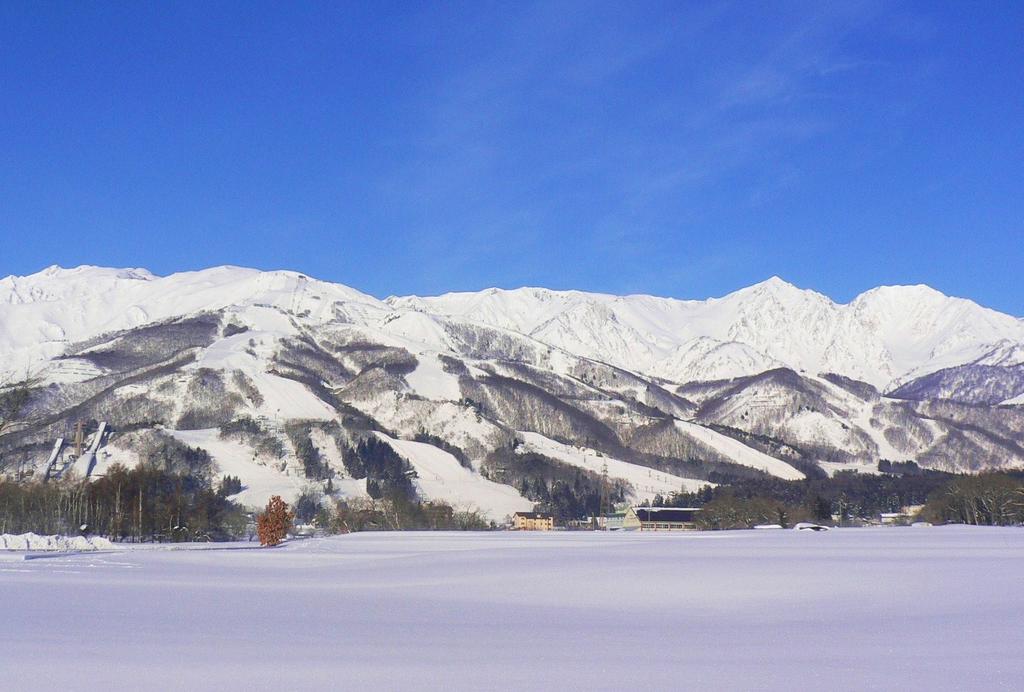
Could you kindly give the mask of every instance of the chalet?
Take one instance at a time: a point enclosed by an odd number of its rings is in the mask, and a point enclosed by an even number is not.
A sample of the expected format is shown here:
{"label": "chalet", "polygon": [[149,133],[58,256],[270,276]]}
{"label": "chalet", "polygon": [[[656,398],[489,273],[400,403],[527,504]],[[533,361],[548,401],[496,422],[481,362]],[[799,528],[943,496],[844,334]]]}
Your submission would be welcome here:
{"label": "chalet", "polygon": [[565,528],[569,530],[619,530],[623,528],[624,512],[617,512],[600,516],[591,516],[581,519],[569,520],[565,522]]}
{"label": "chalet", "polygon": [[902,507],[899,512],[891,512],[881,513],[879,517],[879,523],[886,525],[909,525],[920,512],[925,505],[911,505]]}
{"label": "chalet", "polygon": [[626,513],[624,512],[617,512],[607,515],[601,519],[603,519],[602,529],[610,530],[620,530],[624,528],[624,524]]}
{"label": "chalet", "polygon": [[627,511],[623,519],[622,528],[628,530],[691,530],[696,528],[695,519],[701,508],[631,507]]}
{"label": "chalet", "polygon": [[533,512],[516,512],[513,516],[513,529],[518,530],[552,530],[554,527],[554,521],[552,515]]}

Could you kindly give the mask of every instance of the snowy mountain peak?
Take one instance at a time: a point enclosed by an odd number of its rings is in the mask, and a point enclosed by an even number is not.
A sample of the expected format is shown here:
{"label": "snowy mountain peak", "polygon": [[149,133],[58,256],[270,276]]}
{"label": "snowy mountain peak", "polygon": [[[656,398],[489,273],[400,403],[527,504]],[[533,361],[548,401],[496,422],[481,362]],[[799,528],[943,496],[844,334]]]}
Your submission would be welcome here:
{"label": "snowy mountain peak", "polygon": [[53,264],[35,273],[23,276],[12,275],[0,279],[0,283],[13,284],[17,283],[28,284],[35,284],[53,280],[70,280],[78,278],[113,279],[144,280],[151,280],[157,277],[149,271],[143,268],[111,268],[92,265],[81,265],[66,268],[57,264]]}
{"label": "snowy mountain peak", "polygon": [[759,293],[803,292],[804,290],[797,287],[793,284],[786,281],[777,275],[774,275],[764,280],[744,289],[740,289],[740,291]]}
{"label": "snowy mountain peak", "polygon": [[[885,390],[909,377],[983,357],[1001,340],[1024,344],[1024,322],[959,298],[950,298],[927,286],[897,286],[872,289],[844,306],[813,290],[800,288],[776,276],[716,299],[682,300],[641,295],[613,296],[605,294],[528,288],[389,299],[391,307],[420,310],[520,332],[567,351],[680,382],[754,373],[753,367],[783,364],[799,371],[841,373]],[[699,339],[710,339],[715,348],[697,344]],[[718,348],[726,344],[737,344],[743,348]],[[742,365],[728,362],[734,356]]]}
{"label": "snowy mountain peak", "polygon": [[29,276],[0,278],[0,351],[10,363],[26,364],[15,353],[37,360],[65,343],[150,322],[232,306],[269,305],[311,323],[390,323],[402,328],[401,339],[424,339],[423,348],[440,348],[445,342],[436,324],[395,319],[412,311],[430,316],[430,320],[452,320],[514,332],[551,347],[678,383],[757,373],[759,368],[783,366],[810,373],[832,372],[868,382],[884,391],[936,370],[974,362],[1007,362],[1015,356],[997,357],[993,352],[1013,354],[1024,344],[1024,321],[959,298],[951,298],[927,286],[884,286],[865,292],[844,306],[813,290],[799,288],[777,276],[724,296],[701,301],[638,295],[623,296],[531,287],[452,293],[434,297],[392,297],[382,301],[344,285],[320,281],[290,270],[262,271],[228,265],[158,277],[143,269],[113,269],[85,266],[68,269],[54,266]]}
{"label": "snowy mountain peak", "polygon": [[926,284],[892,284],[879,286],[868,290],[859,295],[857,299],[872,296],[884,297],[892,299],[898,299],[903,296],[913,295],[920,299],[933,299],[937,300],[948,299],[956,299],[953,297],[947,296],[940,291]]}
{"label": "snowy mountain peak", "polygon": [[52,265],[41,271],[25,276],[10,276],[0,279],[0,304],[21,304],[25,303],[59,301],[85,292],[94,293],[122,282],[149,281],[158,278],[146,270],[134,268],[123,269],[107,268],[85,265],[72,268],[64,268],[57,265]]}
{"label": "snowy mountain peak", "polygon": [[775,303],[780,309],[791,310],[800,310],[805,309],[809,306],[836,307],[836,303],[826,296],[813,290],[800,288],[776,276],[748,287],[740,289],[724,296],[721,301],[744,303],[760,309],[764,308],[767,303]]}
{"label": "snowy mountain peak", "polygon": [[391,310],[385,304],[373,297],[340,284],[318,281],[293,271],[262,271],[228,265],[159,277],[143,269],[112,269],[85,265],[69,269],[55,266],[25,277],[9,276],[0,280],[0,379],[29,371],[62,354],[67,346],[104,334],[210,311],[270,305],[283,314],[293,313],[315,323],[352,318],[353,313]]}

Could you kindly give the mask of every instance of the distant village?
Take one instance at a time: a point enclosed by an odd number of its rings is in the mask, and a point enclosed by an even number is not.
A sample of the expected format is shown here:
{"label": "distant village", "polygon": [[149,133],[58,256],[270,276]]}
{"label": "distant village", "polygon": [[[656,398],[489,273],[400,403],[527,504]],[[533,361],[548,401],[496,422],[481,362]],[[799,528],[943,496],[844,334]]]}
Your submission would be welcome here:
{"label": "distant village", "polygon": [[[698,522],[702,507],[661,507],[627,506],[605,516],[596,516],[566,522],[562,525],[556,524],[553,514],[538,512],[517,512],[511,516],[510,529],[523,531],[580,530],[635,531],[687,531],[702,530]],[[904,526],[913,524],[924,505],[905,506],[898,511],[881,513],[875,519],[857,521],[857,526]],[[797,522],[793,528],[824,529],[828,527],[810,522]],[[755,529],[775,529],[790,528],[781,523],[756,525]],[[838,524],[842,523],[840,517],[836,516],[832,520]]]}
{"label": "distant village", "polygon": [[638,507],[629,506],[622,511],[617,511],[608,515],[568,521],[562,526],[556,526],[553,515],[535,512],[518,512],[512,515],[511,528],[515,530],[542,531],[559,529],[574,530],[697,530],[695,520],[700,508]]}

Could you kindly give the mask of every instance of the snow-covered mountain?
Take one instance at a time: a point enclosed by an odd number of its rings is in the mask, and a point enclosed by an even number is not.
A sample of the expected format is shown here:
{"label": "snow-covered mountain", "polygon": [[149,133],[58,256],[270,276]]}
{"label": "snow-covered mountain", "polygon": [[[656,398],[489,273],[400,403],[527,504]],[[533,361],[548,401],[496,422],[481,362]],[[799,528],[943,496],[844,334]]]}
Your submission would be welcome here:
{"label": "snow-covered mountain", "polygon": [[223,473],[243,478],[243,500],[257,504],[273,491],[292,495],[327,473],[337,494],[361,495],[370,489],[355,450],[384,445],[406,464],[420,496],[477,506],[494,516],[531,505],[565,482],[585,495],[604,467],[623,496],[643,497],[742,475],[766,473],[789,479],[849,467],[872,469],[882,457],[950,470],[1024,465],[1024,321],[921,286],[874,288],[844,306],[775,278],[720,298],[699,301],[526,288],[380,300],[356,290],[291,272],[222,267],[158,277],[143,269],[51,268],[30,276],[0,278],[0,380],[34,379],[30,418],[0,437],[3,471],[51,473],[53,444],[78,421],[103,421],[111,431],[86,472],[99,474],[115,460],[133,464],[167,439],[207,450]]}
{"label": "snow-covered mountain", "polygon": [[677,382],[717,379],[753,374],[781,366],[809,373],[838,373],[865,381],[882,390],[941,369],[1005,353],[1013,364],[1024,362],[1024,320],[990,310],[967,300],[948,297],[926,286],[894,286],[872,289],[843,306],[814,291],[800,289],[776,277],[720,298],[698,301],[643,296],[619,296],[531,288],[448,294],[432,298],[390,298],[390,305],[456,317],[523,333],[568,351]]}

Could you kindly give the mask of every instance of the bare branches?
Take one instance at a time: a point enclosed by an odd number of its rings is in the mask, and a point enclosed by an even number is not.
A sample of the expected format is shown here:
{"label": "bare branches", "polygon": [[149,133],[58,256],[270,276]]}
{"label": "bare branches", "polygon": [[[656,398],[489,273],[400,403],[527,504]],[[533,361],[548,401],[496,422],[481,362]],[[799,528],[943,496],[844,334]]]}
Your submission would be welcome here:
{"label": "bare branches", "polygon": [[977,525],[1010,525],[1024,522],[1024,484],[1020,480],[1004,474],[987,473],[974,476],[966,476],[951,482],[944,492],[937,494],[930,500],[926,509],[930,517],[940,520]]}
{"label": "bare branches", "polygon": [[35,380],[26,379],[20,382],[5,384],[0,382],[0,435],[7,433],[19,423],[24,422],[32,388],[37,384]]}

